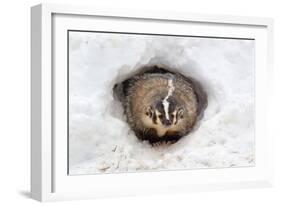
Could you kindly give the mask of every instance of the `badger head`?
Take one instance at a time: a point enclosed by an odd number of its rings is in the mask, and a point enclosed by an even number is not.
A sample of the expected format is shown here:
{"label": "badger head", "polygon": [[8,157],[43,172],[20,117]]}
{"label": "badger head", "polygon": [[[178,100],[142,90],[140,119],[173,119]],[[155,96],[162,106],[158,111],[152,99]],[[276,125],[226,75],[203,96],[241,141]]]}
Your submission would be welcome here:
{"label": "badger head", "polygon": [[159,137],[163,136],[164,135],[169,131],[169,132],[176,131],[184,120],[185,115],[187,115],[187,108],[177,102],[171,97],[170,96],[167,100],[163,98],[159,100],[154,102],[150,105],[144,109],[143,120],[143,122],[146,127],[153,128],[155,129]]}

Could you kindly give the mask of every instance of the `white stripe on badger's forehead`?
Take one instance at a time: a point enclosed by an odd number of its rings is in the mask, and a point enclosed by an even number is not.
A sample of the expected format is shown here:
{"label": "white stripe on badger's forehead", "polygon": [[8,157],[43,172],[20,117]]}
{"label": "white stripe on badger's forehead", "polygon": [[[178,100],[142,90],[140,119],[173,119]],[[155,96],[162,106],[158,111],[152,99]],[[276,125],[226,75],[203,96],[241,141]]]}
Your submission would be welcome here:
{"label": "white stripe on badger's forehead", "polygon": [[169,120],[169,113],[168,115],[169,107],[169,102],[167,101],[168,99],[172,94],[175,88],[173,84],[173,80],[172,78],[168,80],[168,92],[167,96],[163,99],[162,103],[164,108],[166,119]]}

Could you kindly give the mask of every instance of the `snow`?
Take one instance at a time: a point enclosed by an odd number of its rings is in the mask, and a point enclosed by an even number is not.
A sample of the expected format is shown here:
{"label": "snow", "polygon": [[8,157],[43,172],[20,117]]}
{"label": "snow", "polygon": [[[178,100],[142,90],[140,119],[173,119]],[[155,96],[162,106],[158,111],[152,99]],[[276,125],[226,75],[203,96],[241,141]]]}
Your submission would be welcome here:
{"label": "snow", "polygon": [[174,87],[173,83],[173,79],[169,79],[168,82],[168,92],[167,96],[163,99],[162,103],[164,108],[166,119],[169,120],[169,113],[168,115],[169,107],[169,102],[167,101],[168,99],[172,94],[175,88]]}
{"label": "snow", "polygon": [[[157,36],[147,35],[107,34],[87,32],[70,32],[69,45],[69,169],[70,175],[122,172],[131,172],[153,170],[165,170],[254,166],[254,40],[248,40]],[[139,68],[146,65],[153,65],[166,66],[200,81],[208,95],[208,105],[203,116],[194,131],[174,144],[160,145],[152,147],[149,143],[139,141],[127,125],[120,102],[114,98],[112,90],[114,84],[120,82],[138,72]]]}

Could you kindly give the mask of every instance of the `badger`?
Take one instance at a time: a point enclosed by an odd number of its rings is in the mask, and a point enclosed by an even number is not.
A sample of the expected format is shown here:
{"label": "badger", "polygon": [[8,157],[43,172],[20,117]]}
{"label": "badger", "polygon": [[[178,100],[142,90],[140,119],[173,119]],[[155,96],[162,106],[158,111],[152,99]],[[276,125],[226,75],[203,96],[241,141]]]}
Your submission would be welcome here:
{"label": "badger", "polygon": [[130,127],[134,132],[137,137],[141,140],[145,140],[152,144],[156,143],[167,142],[176,143],[181,137],[185,136],[192,131],[196,123],[203,115],[203,113],[207,105],[207,95],[198,81],[190,77],[187,77],[177,72],[173,72],[169,69],[156,66],[142,68],[143,71],[115,85],[113,90],[115,95],[122,104],[127,121]]}

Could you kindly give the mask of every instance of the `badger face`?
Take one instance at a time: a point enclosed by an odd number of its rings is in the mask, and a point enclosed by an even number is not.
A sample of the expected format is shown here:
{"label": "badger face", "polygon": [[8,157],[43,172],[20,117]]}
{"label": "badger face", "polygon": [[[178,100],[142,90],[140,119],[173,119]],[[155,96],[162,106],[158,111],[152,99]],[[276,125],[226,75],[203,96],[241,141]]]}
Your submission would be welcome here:
{"label": "badger face", "polygon": [[146,126],[150,128],[154,128],[156,131],[159,137],[163,136],[164,135],[169,131],[176,131],[177,125],[179,125],[183,119],[184,118],[185,108],[179,105],[171,98],[170,97],[166,103],[162,98],[161,100],[156,102],[145,109],[145,113],[143,116],[143,121],[145,125]]}

